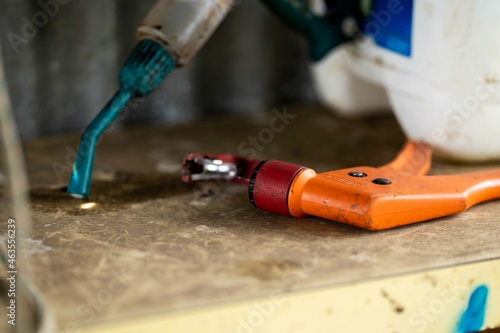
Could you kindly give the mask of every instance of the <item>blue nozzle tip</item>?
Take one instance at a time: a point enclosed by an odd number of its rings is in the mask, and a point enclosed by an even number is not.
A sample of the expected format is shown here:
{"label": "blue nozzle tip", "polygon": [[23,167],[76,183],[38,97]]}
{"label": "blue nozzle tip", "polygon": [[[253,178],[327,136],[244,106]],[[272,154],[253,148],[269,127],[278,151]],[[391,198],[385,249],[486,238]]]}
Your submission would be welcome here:
{"label": "blue nozzle tip", "polygon": [[104,131],[124,108],[133,95],[143,96],[150,93],[159,86],[165,77],[175,66],[175,60],[163,46],[151,40],[142,40],[138,44],[125,64],[120,73],[120,82],[121,88],[118,92],[96,117],[86,129],[81,140],[67,192],[75,195],[89,197],[92,171],[96,145],[99,138]]}

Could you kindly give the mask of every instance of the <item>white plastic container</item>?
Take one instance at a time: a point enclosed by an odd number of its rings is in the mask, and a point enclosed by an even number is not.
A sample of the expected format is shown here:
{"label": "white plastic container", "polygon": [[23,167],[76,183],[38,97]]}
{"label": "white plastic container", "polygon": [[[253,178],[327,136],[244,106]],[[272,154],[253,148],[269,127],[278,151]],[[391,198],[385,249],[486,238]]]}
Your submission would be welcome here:
{"label": "white plastic container", "polygon": [[[370,35],[336,49],[320,62],[312,65],[312,71],[320,96],[324,103],[343,116],[365,115],[392,108],[403,129],[409,138],[430,143],[440,153],[455,159],[473,161],[500,159],[500,0],[467,1],[463,0],[414,0],[374,0],[371,23],[364,28]],[[411,32],[407,39],[398,37],[403,14],[410,25]],[[406,35],[408,26],[404,26],[402,35]]]}

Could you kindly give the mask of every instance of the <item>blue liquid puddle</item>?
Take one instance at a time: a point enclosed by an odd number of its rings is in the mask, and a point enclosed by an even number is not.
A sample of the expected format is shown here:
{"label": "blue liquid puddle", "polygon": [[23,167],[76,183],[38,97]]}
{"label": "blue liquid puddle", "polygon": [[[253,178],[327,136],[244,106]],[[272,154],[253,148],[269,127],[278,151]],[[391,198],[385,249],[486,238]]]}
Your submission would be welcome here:
{"label": "blue liquid puddle", "polygon": [[482,285],[477,287],[471,295],[469,300],[468,307],[462,315],[460,319],[456,333],[462,333],[475,332],[481,330],[484,323],[486,309],[486,305],[488,296],[488,286]]}

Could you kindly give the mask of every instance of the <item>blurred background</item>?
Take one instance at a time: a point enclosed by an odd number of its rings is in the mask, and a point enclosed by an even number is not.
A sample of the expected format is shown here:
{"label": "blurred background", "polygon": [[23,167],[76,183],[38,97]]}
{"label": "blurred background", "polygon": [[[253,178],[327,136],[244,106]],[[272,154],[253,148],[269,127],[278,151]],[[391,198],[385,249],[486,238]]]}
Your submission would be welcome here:
{"label": "blurred background", "polygon": [[[136,43],[135,30],[156,0],[58,0],[60,7],[57,13],[44,22],[37,14],[43,10],[39,0],[0,0],[0,27],[2,47],[13,107],[21,137],[25,140],[58,133],[82,131],[118,88],[118,71]],[[264,112],[287,105],[310,103],[316,100],[309,72],[305,43],[279,21],[258,1],[240,0],[216,33],[188,67],[171,73],[162,87],[146,99],[125,118],[118,121],[122,124],[138,123],[173,124],[215,115],[250,112]],[[38,19],[41,27],[34,30],[26,30],[26,22]]]}

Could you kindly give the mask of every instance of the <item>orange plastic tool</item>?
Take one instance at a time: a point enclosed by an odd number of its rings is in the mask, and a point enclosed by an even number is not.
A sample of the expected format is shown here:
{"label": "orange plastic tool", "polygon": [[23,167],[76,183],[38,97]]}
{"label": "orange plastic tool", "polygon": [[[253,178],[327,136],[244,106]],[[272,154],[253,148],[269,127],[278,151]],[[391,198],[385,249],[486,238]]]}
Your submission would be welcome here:
{"label": "orange plastic tool", "polygon": [[[298,218],[312,215],[372,230],[382,230],[428,220],[461,212],[478,203],[494,199],[500,197],[500,169],[455,175],[425,176],[430,168],[432,157],[432,150],[428,145],[409,141],[397,158],[387,165],[378,168],[370,167],[357,167],[316,174],[315,170],[277,161],[247,162],[243,165],[255,167],[248,181],[250,198],[257,207],[273,212]],[[244,174],[250,174],[249,169],[239,169]],[[238,177],[238,182],[242,183],[242,177]],[[189,173],[185,167],[184,172]]]}

